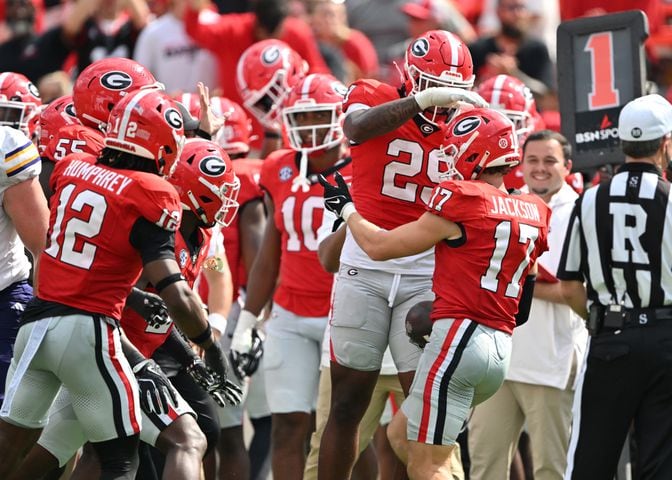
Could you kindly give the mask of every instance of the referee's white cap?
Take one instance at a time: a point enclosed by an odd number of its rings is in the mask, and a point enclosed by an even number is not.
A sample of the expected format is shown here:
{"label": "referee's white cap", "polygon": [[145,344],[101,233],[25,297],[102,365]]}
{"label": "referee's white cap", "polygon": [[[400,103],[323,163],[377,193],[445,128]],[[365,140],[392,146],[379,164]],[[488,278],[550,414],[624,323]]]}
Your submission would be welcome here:
{"label": "referee's white cap", "polygon": [[619,120],[618,133],[621,140],[636,142],[653,140],[661,138],[666,135],[672,133],[672,105],[663,97],[657,94],[650,94],[635,99],[627,103],[622,109],[619,116]]}

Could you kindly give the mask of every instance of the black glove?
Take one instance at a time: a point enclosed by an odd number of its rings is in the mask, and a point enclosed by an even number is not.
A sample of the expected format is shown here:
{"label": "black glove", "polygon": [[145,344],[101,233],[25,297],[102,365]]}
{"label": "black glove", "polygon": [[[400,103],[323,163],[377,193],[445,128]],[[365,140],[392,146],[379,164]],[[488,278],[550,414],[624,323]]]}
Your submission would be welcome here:
{"label": "black glove", "polygon": [[131,293],[127,299],[127,305],[143,317],[148,324],[153,328],[157,328],[161,326],[167,325],[170,321],[167,308],[161,297],[153,293],[141,290],[134,287]]}
{"label": "black glove", "polygon": [[235,376],[242,381],[246,376],[250,376],[254,374],[258,368],[260,361],[263,356],[263,341],[256,328],[251,330],[252,342],[249,352],[238,352],[234,350],[230,350],[230,360]]}
{"label": "black glove", "polygon": [[430,316],[432,305],[432,301],[424,301],[418,303],[409,309],[405,321],[406,332],[410,342],[422,349],[423,349],[428,342],[431,334],[433,325]]}
{"label": "black glove", "polygon": [[227,378],[227,368],[224,354],[219,344],[214,341],[208,348],[204,350],[204,357],[205,363],[210,370],[212,370],[213,374],[218,375],[223,380]]}
{"label": "black glove", "polygon": [[197,384],[201,386],[215,401],[221,407],[227,405],[237,405],[241,402],[243,393],[241,388],[226,378],[224,382],[205,365],[201,359],[197,358],[186,368],[187,372]]}
{"label": "black glove", "polygon": [[326,209],[341,217],[345,206],[353,203],[348,186],[340,173],[338,171],[333,175],[336,181],[336,185],[330,184],[322,174],[318,178],[324,189],[324,204]]}
{"label": "black glove", "polygon": [[177,397],[176,392],[170,381],[165,375],[158,365],[152,359],[146,359],[134,366],[133,371],[138,382],[140,393],[140,401],[142,409],[147,413],[153,413],[159,415],[168,413],[171,406],[175,407],[177,403]]}

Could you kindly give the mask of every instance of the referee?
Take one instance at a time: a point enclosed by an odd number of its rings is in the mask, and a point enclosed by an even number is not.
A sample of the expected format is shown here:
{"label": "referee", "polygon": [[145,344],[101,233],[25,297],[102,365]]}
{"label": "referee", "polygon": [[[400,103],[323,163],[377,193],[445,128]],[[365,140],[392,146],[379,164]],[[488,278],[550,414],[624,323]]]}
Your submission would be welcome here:
{"label": "referee", "polygon": [[630,426],[633,421],[637,446],[637,479],[672,479],[672,207],[669,183],[661,176],[672,156],[672,105],[659,95],[648,95],[626,103],[619,116],[619,135],[626,160],[616,175],[604,184],[588,190],[576,203],[569,225],[558,272],[563,294],[574,310],[586,319],[591,336],[586,361],[582,369],[574,402],[574,415],[565,480],[608,480],[614,478],[620,453]]}

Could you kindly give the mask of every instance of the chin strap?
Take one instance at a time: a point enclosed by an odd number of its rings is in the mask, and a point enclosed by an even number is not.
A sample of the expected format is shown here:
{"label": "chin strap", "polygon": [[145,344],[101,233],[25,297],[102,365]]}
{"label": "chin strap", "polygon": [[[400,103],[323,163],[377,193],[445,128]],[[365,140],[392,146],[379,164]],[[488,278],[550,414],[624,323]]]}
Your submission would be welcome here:
{"label": "chin strap", "polygon": [[305,150],[301,150],[301,154],[299,172],[298,176],[294,178],[292,183],[291,190],[293,193],[297,192],[300,187],[303,193],[310,191],[311,183],[307,177],[308,160],[308,156]]}

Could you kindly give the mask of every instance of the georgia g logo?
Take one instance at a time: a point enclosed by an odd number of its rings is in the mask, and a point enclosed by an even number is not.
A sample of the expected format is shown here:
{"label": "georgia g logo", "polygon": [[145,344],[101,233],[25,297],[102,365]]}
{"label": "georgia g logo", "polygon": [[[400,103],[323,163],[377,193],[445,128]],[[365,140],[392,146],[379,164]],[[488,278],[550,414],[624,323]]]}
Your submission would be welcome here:
{"label": "georgia g logo", "polygon": [[77,117],[76,114],[75,108],[73,103],[69,103],[65,106],[64,111],[68,116],[75,118]]}
{"label": "georgia g logo", "polygon": [[453,129],[453,136],[460,136],[465,135],[475,130],[481,123],[481,119],[475,116],[471,116],[464,119],[457,123]]}
{"label": "georgia g logo", "polygon": [[262,62],[267,65],[271,65],[279,59],[280,55],[280,49],[276,46],[270,46],[263,51],[261,57]]}
{"label": "georgia g logo", "polygon": [[199,170],[204,174],[211,177],[217,177],[223,174],[227,170],[226,164],[221,157],[214,156],[210,156],[202,159],[199,164]]}
{"label": "georgia g logo", "polygon": [[423,57],[428,54],[429,50],[429,41],[425,38],[420,38],[415,41],[411,47],[411,53],[416,57]]}
{"label": "georgia g logo", "polygon": [[169,108],[164,112],[164,117],[169,125],[175,129],[179,129],[183,127],[183,120],[181,115],[177,109],[173,108]]}
{"label": "georgia g logo", "polygon": [[35,85],[31,82],[30,81],[27,85],[27,88],[29,92],[32,96],[37,98],[41,98],[39,91]]}
{"label": "georgia g logo", "polygon": [[100,80],[100,84],[104,87],[110,90],[126,90],[131,86],[133,82],[131,77],[128,73],[120,71],[112,71],[108,72],[101,76]]}

